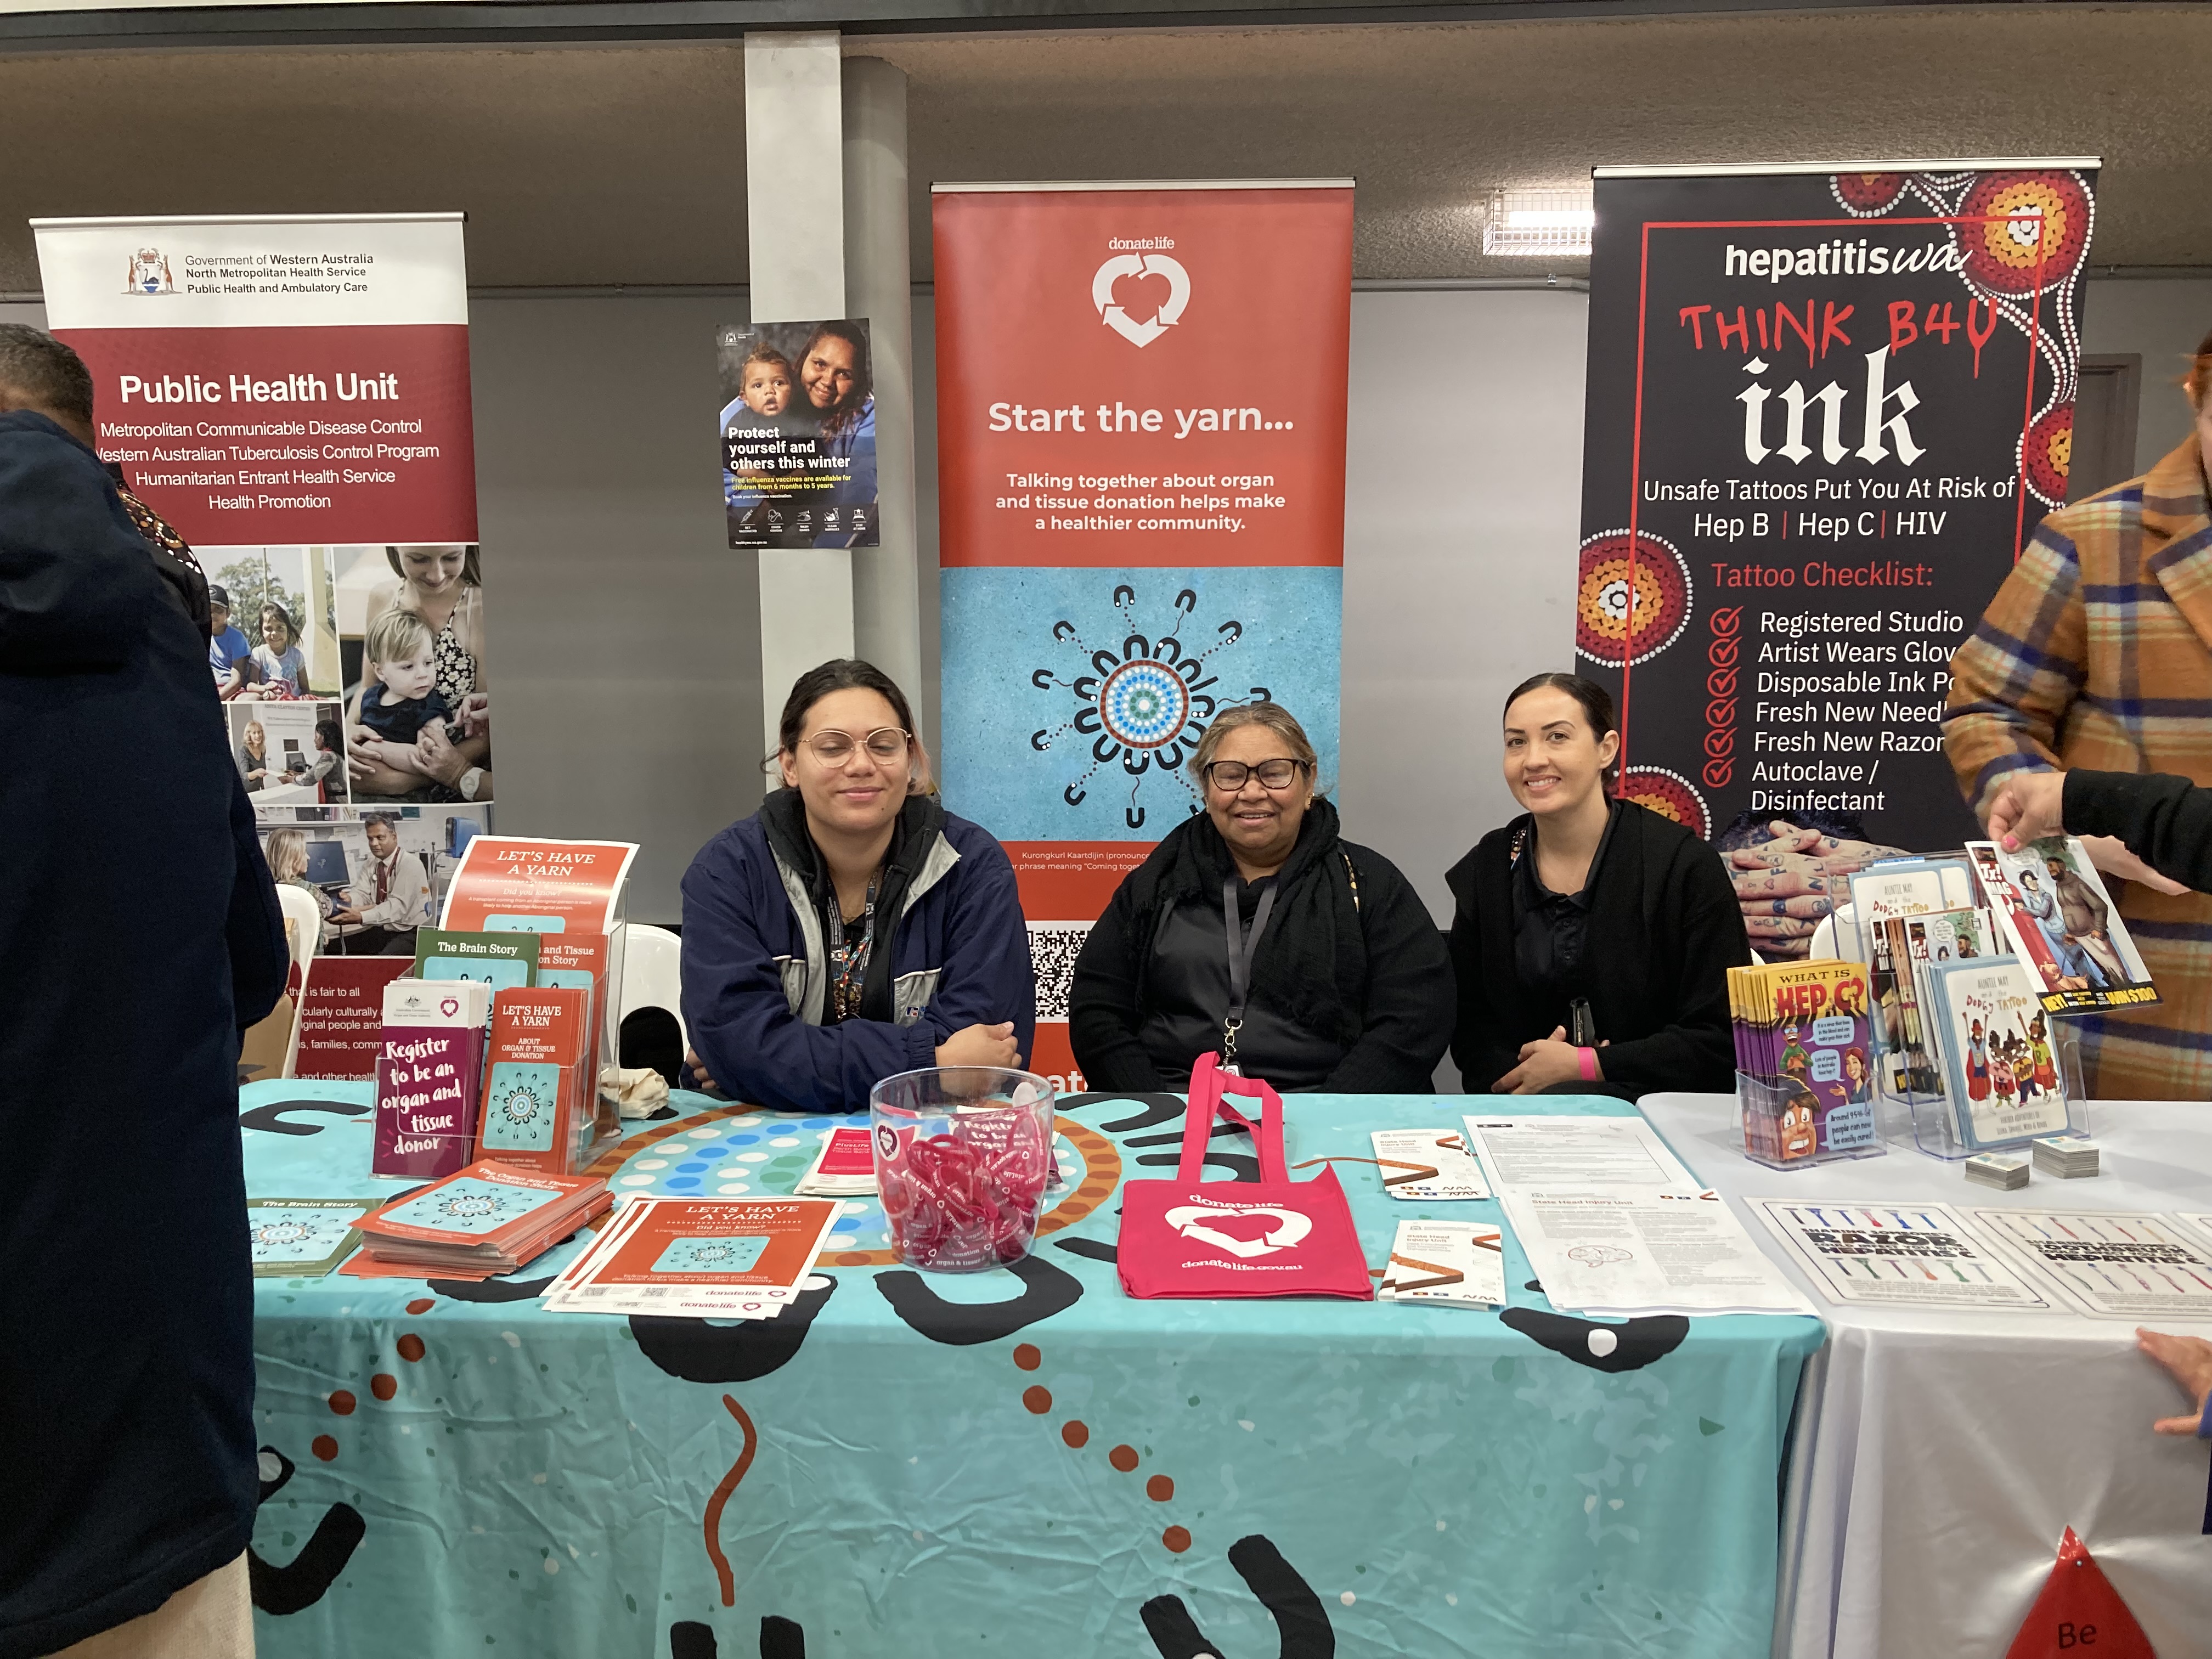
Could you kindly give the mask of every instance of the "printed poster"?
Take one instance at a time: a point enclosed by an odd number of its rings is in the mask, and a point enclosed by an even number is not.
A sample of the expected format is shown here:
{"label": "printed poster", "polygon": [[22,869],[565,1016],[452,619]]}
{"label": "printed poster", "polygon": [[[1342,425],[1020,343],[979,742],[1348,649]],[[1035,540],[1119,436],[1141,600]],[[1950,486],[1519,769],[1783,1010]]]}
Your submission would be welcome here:
{"label": "printed poster", "polygon": [[2065,501],[2097,164],[2070,161],[1705,172],[1601,168],[1596,179],[1581,548],[1577,592],[1577,655],[1620,704],[1627,795],[1730,847],[1764,843],[1778,819],[1887,850],[1954,847],[1977,831],[1941,750],[1949,662],[2044,515]]}
{"label": "printed poster", "polygon": [[878,546],[876,429],[869,324],[865,319],[719,325],[716,333],[724,497],[731,549]]}
{"label": "printed poster", "polygon": [[[94,374],[98,447],[141,498],[189,541],[208,576],[215,610],[210,671],[225,705],[234,763],[266,827],[434,818],[419,835],[426,853],[455,815],[483,828],[493,778],[482,562],[477,538],[462,216],[459,214],[33,220],[49,323]],[[326,937],[333,944],[362,925],[339,921]]]}
{"label": "printed poster", "polygon": [[1324,786],[1336,777],[1352,197],[1347,182],[1201,185],[936,185],[934,198],[945,803],[1004,842],[1017,872],[1037,973],[1039,1031],[1031,1067],[1080,1089],[1066,1037],[1066,988],[1082,939],[1118,884],[1202,799],[1187,768],[1205,727],[1223,709],[1273,700],[1297,717],[1317,750]]}

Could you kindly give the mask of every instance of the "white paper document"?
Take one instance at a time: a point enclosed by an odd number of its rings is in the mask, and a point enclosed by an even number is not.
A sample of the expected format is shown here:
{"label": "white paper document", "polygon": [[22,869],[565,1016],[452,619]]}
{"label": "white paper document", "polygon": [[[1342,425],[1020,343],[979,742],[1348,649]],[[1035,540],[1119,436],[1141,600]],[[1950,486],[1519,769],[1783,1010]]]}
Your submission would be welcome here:
{"label": "white paper document", "polygon": [[1990,1208],[1972,1212],[1975,1227],[2027,1263],[2032,1272],[2054,1281],[2067,1297],[2093,1316],[2132,1320],[2144,1317],[2212,1322],[2212,1252],[2166,1215],[2135,1213],[2054,1212]]}
{"label": "white paper document", "polygon": [[1427,1302],[1461,1306],[1499,1306],[1506,1303],[1502,1230],[1495,1224],[1407,1218],[1398,1224],[1379,1295],[1382,1300],[1404,1303]]}
{"label": "white paper document", "polygon": [[1811,1313],[1811,1305],[1765,1255],[1718,1194],[1692,1187],[1674,1188],[1626,1188],[1504,1191],[1503,1204],[1547,1297],[1555,1309],[1593,1315]]}
{"label": "white paper document", "polygon": [[2010,1264],[1971,1234],[1954,1213],[1942,1205],[1911,1202],[1893,1204],[1832,1203],[1772,1200],[1750,1200],[1753,1210],[1784,1243],[1827,1300],[1838,1304],[1917,1305],[2028,1310],[2051,1309],[2057,1305]]}
{"label": "white paper document", "polygon": [[1395,1200],[1431,1201],[1488,1199],[1492,1195],[1482,1177],[1482,1170],[1457,1130],[1430,1128],[1374,1131],[1370,1134],[1385,1192]]}
{"label": "white paper document", "polygon": [[1469,1114],[1465,1118],[1469,1134],[1495,1187],[1568,1189],[1590,1186],[1696,1188],[1698,1183],[1643,1116],[1511,1115]]}

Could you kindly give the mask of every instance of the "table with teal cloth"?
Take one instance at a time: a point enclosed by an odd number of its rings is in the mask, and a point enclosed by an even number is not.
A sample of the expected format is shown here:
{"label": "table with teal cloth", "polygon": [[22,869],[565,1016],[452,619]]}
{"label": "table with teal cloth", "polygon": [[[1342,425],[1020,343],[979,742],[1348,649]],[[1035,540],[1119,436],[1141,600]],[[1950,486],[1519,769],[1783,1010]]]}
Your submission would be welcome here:
{"label": "table with teal cloth", "polygon": [[[1178,1097],[1082,1095],[1060,1103],[1062,1186],[1029,1261],[977,1276],[921,1275],[890,1264],[875,1201],[849,1200],[809,1290],[777,1321],[749,1324],[545,1314],[534,1297],[580,1240],[493,1282],[261,1278],[255,1287],[261,1498],[250,1559],[264,1659],[506,1655],[793,1659],[963,1654],[1313,1659],[1334,1652],[1527,1659],[1765,1655],[1776,1587],[1778,1480],[1801,1369],[1824,1334],[1810,1317],[1587,1320],[1553,1313],[1509,1242],[1510,1308],[1498,1312],[1318,1300],[1136,1301],[1121,1291],[1113,1259],[1119,1180],[1172,1174],[1181,1130]],[[778,1115],[679,1092],[664,1118],[631,1124],[594,1166],[622,1192],[736,1197],[790,1193],[834,1119]],[[368,1085],[276,1081],[247,1085],[240,1101],[248,1189],[254,1197],[394,1197],[403,1188],[369,1178]],[[1295,1096],[1287,1106],[1289,1159],[1335,1158],[1370,1267],[1379,1269],[1401,1218],[1502,1219],[1497,1203],[1407,1204],[1383,1195],[1367,1133],[1378,1127],[1459,1127],[1466,1097]],[[1207,1180],[1257,1175],[1241,1133],[1212,1140]],[[1519,1108],[1595,1115],[1633,1110],[1611,1099],[1547,1097]]]}

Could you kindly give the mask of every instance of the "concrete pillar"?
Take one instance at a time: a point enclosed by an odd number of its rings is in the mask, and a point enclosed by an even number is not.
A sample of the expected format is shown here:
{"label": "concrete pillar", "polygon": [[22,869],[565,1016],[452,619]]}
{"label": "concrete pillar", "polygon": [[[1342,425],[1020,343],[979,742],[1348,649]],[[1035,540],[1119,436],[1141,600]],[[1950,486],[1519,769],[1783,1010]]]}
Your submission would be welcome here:
{"label": "concrete pillar", "polygon": [[880,546],[852,550],[852,609],[857,653],[876,664],[903,688],[914,707],[917,732],[929,730],[919,609],[906,77],[895,65],[879,59],[854,57],[842,64],[843,203],[846,315],[869,320],[876,409]]}
{"label": "concrete pillar", "polygon": [[[836,32],[749,33],[744,39],[747,194],[751,319],[757,322],[818,319],[847,316],[841,49]],[[781,708],[797,675],[828,659],[854,654],[853,555],[838,550],[765,550],[759,555],[763,721],[767,746],[774,748]]]}

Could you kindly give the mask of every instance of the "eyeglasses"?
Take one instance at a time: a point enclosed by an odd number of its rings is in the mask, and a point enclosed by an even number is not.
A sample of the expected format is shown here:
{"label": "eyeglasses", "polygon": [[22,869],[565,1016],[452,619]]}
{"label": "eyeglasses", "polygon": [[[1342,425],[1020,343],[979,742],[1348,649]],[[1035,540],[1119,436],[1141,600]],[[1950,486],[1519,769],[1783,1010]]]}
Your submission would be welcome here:
{"label": "eyeglasses", "polygon": [[1243,789],[1249,778],[1256,775],[1262,787],[1273,793],[1288,789],[1304,769],[1304,762],[1288,758],[1273,758],[1254,764],[1231,761],[1216,761],[1204,768],[1209,784],[1227,793]]}
{"label": "eyeglasses", "polygon": [[805,744],[823,764],[836,765],[848,760],[857,745],[865,745],[872,760],[891,765],[904,759],[910,739],[908,734],[900,728],[885,727],[874,729],[859,738],[841,730],[824,730],[805,740]]}

